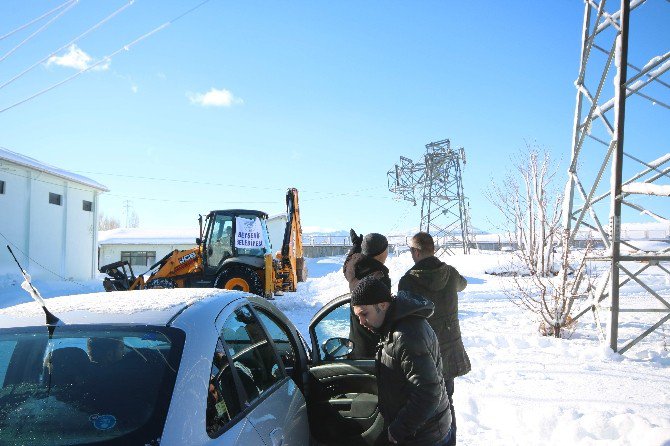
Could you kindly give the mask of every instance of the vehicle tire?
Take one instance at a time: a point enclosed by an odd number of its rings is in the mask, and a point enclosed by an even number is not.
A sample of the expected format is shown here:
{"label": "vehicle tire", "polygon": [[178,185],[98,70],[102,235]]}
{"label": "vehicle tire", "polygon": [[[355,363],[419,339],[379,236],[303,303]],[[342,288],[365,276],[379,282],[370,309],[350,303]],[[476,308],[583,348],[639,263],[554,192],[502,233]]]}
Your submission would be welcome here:
{"label": "vehicle tire", "polygon": [[219,275],[215,283],[215,288],[245,291],[261,296],[264,294],[263,285],[259,276],[251,269],[247,267],[239,265],[234,265],[224,269]]}

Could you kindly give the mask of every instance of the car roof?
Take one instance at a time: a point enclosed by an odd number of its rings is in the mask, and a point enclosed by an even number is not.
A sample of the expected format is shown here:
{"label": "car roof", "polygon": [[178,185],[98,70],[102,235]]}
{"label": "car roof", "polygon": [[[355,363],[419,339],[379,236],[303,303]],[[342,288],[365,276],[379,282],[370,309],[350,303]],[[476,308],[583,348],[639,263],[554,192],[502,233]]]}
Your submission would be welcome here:
{"label": "car roof", "polygon": [[[185,289],[165,289],[107,292],[62,296],[44,300],[47,308],[65,324],[131,324],[166,325],[187,308],[210,312],[220,311],[226,305],[245,296],[242,292],[208,288],[189,288]],[[38,303],[33,301],[0,310],[0,328],[23,327],[45,325],[45,314]],[[212,314],[212,320],[217,314]]]}

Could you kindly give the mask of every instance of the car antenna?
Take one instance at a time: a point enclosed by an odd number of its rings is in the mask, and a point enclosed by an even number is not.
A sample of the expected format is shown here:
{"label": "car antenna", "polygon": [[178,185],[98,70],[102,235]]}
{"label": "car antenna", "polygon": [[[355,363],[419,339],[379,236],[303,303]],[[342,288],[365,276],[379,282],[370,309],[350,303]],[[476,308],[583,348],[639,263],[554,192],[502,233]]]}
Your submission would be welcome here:
{"label": "car antenna", "polygon": [[60,320],[47,309],[44,300],[37,289],[32,285],[30,276],[21,266],[9,245],[6,246],[21,271],[24,278],[25,279],[21,286],[24,290],[28,292],[35,301],[42,306],[46,316],[46,323],[49,327],[50,335],[53,334],[53,330],[55,326]]}

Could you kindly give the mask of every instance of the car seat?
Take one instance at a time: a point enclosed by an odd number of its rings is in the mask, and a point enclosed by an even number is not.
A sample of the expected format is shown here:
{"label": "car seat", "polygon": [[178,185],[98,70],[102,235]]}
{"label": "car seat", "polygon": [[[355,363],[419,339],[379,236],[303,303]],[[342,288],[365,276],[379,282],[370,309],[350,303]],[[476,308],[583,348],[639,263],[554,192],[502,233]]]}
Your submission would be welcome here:
{"label": "car seat", "polygon": [[[88,356],[81,348],[75,347],[65,347],[54,350],[50,354],[44,366],[51,366],[51,386],[71,386],[80,385],[90,364]],[[44,371],[48,374],[48,369]]]}

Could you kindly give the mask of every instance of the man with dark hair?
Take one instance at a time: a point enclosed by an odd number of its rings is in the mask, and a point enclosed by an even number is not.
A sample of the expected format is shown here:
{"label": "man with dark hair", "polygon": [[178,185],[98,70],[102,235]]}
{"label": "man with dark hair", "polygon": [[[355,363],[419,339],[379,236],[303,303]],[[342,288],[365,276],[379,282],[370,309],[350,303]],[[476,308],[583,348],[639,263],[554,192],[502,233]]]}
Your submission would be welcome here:
{"label": "man with dark hair", "polygon": [[[373,233],[365,235],[357,235],[355,231],[351,228],[350,235],[352,247],[348,254],[343,267],[343,272],[349,284],[350,291],[354,290],[359,281],[365,277],[371,275],[384,283],[390,291],[391,285],[388,268],[384,264],[388,255],[388,240],[383,234]],[[349,339],[354,342],[354,349],[350,356],[353,359],[374,358],[375,347],[378,341],[378,336],[359,325],[358,318],[353,314],[353,307],[350,312],[350,330]]]}
{"label": "man with dark hair", "polygon": [[432,236],[425,232],[419,232],[410,239],[411,254],[415,264],[400,280],[398,287],[399,292],[406,291],[421,295],[435,304],[435,311],[428,321],[438,338],[442,358],[443,374],[451,409],[452,419],[452,433],[450,445],[454,445],[456,441],[456,423],[453,403],[454,383],[454,378],[468,373],[471,369],[470,361],[462,341],[458,317],[458,292],[463,290],[467,285],[467,280],[453,267],[441,261],[434,256],[435,248]]}
{"label": "man with dark hair", "polygon": [[125,348],[123,339],[119,338],[103,337],[93,337],[87,339],[87,352],[91,363],[98,365],[105,366],[116,363],[124,357],[124,352]]}
{"label": "man with dark hair", "polygon": [[442,372],[442,365],[437,338],[426,319],[432,314],[434,306],[431,302],[409,293],[400,293],[394,298],[386,285],[374,277],[368,276],[360,281],[351,296],[351,305],[361,325],[380,336],[380,340],[376,350],[377,384],[380,410],[385,422],[385,429],[389,442],[415,446],[445,446],[450,438],[451,414]]}

